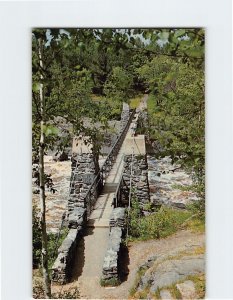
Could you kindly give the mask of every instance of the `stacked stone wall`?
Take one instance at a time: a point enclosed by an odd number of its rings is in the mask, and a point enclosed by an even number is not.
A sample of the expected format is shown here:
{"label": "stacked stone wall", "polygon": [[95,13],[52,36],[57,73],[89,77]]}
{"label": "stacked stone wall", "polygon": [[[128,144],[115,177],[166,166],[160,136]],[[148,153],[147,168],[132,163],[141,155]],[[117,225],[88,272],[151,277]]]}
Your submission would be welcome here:
{"label": "stacked stone wall", "polygon": [[86,224],[88,215],[90,212],[91,208],[95,203],[97,199],[100,186],[94,183],[94,181],[99,171],[99,166],[98,161],[92,153],[84,153],[80,154],[73,154],[71,161],[72,162],[71,167],[72,169],[70,187],[70,194],[68,202],[68,227],[70,228],[67,236],[58,250],[58,256],[52,268],[52,281],[62,284],[69,282],[72,275],[72,271],[74,260],[76,259],[77,245],[81,238],[83,229]]}
{"label": "stacked stone wall", "polygon": [[68,234],[67,236],[58,250],[58,256],[52,268],[52,281],[60,284],[64,284],[70,281],[71,277],[72,277],[72,273],[74,261],[76,258],[77,247],[77,243],[78,243],[82,236],[82,226],[79,226],[75,229],[70,229]]}
{"label": "stacked stone wall", "polygon": [[110,226],[109,241],[106,253],[104,259],[102,274],[102,280],[105,285],[114,285],[119,283],[120,273],[121,272],[120,267],[120,258],[122,247],[122,241],[125,235],[126,219],[125,213],[127,209],[119,207],[114,209],[110,217]]}
{"label": "stacked stone wall", "polygon": [[125,181],[129,188],[130,186],[130,177],[131,179],[131,189],[136,197],[138,201],[141,208],[144,209],[146,204],[150,202],[149,190],[148,175],[148,171],[147,156],[146,154],[144,155],[125,155],[124,160],[124,165],[123,176]]}
{"label": "stacked stone wall", "polygon": [[[76,209],[80,207],[83,208],[88,208],[88,204],[85,198],[88,191],[93,183],[96,176],[99,170],[99,166],[98,161],[92,153],[84,153],[78,154],[73,155],[71,160],[72,162],[71,169],[72,167],[71,179],[70,190],[70,194],[68,202],[68,213],[70,214]],[[91,202],[90,203],[94,204],[97,199],[99,186],[93,185],[91,192],[91,199],[87,199]]]}

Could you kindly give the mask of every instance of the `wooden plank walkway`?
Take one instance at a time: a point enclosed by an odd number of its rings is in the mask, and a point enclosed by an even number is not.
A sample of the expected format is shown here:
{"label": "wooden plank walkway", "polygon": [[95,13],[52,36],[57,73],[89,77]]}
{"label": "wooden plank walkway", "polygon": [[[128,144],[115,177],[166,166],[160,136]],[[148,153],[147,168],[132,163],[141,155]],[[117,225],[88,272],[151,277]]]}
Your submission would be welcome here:
{"label": "wooden plank walkway", "polygon": [[109,221],[113,208],[112,204],[115,192],[120,179],[121,174],[123,169],[124,147],[125,140],[122,145],[110,172],[107,178],[102,192],[98,198],[89,219],[87,226],[90,227],[109,227]]}

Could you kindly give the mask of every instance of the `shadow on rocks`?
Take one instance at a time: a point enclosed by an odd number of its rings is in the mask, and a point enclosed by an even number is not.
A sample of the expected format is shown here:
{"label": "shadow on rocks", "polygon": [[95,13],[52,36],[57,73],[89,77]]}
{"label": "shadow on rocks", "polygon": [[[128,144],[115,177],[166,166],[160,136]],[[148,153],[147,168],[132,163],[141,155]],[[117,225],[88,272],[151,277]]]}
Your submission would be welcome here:
{"label": "shadow on rocks", "polygon": [[121,282],[123,282],[127,280],[129,272],[129,268],[128,267],[130,262],[129,255],[128,247],[125,245],[121,245],[121,249],[120,254],[118,259],[119,261],[119,278]]}

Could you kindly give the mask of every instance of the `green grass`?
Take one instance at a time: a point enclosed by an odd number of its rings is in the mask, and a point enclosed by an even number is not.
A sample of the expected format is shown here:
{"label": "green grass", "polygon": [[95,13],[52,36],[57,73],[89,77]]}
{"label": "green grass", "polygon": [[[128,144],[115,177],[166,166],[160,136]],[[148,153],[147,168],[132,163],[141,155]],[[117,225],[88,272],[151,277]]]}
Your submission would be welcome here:
{"label": "green grass", "polygon": [[182,299],[182,296],[179,290],[177,289],[176,284],[172,284],[168,289],[173,297],[175,298],[173,299]]}
{"label": "green grass", "polygon": [[133,109],[137,108],[139,106],[142,96],[143,95],[139,95],[134,98],[131,98],[129,101],[130,108]]}
{"label": "green grass", "polygon": [[204,233],[205,231],[205,220],[203,219],[195,218],[190,220],[189,220],[185,226],[184,227],[191,230],[192,232],[199,233]]}
{"label": "green grass", "polygon": [[186,280],[190,280],[194,282],[195,286],[195,291],[196,289],[198,299],[204,299],[205,297],[205,274],[200,274],[198,275],[191,275],[186,278]]}
{"label": "green grass", "polygon": [[136,295],[136,298],[140,299],[137,291],[138,286],[141,278],[145,273],[147,269],[143,268],[139,268],[136,275],[133,286],[130,288],[129,293],[129,294],[131,297],[135,297]]}
{"label": "green grass", "polygon": [[58,253],[58,248],[59,248],[66,237],[69,231],[69,229],[65,227],[61,230],[59,239],[57,242],[57,234],[49,233],[48,236],[48,261],[49,269],[51,272],[51,269],[57,257]]}
{"label": "green grass", "polygon": [[159,299],[161,299],[160,293],[161,289],[159,288],[157,288],[157,289],[153,295],[156,300]]}
{"label": "green grass", "polygon": [[104,96],[93,94],[92,93],[91,98],[93,101],[100,101],[104,100]]}
{"label": "green grass", "polygon": [[149,292],[149,288],[148,287],[146,288],[141,291],[135,293],[135,295],[137,299],[147,299],[147,296]]}
{"label": "green grass", "polygon": [[161,299],[160,292],[163,290],[168,290],[172,296],[172,299],[182,299],[181,293],[179,291],[176,287],[176,283],[166,287],[158,288],[157,289],[153,294],[154,299]]}
{"label": "green grass", "polygon": [[129,228],[129,240],[144,240],[164,238],[174,233],[180,229],[180,225],[191,216],[191,212],[186,210],[181,210],[170,208],[165,207],[161,207],[158,212],[152,214],[148,216],[143,217],[139,217],[138,215],[131,211],[131,218]]}
{"label": "green grass", "polygon": [[120,283],[121,283],[119,279],[113,278],[109,279],[105,279],[101,278],[100,281],[100,285],[104,287],[108,286],[112,286],[112,287],[120,285]]}
{"label": "green grass", "polygon": [[[197,296],[197,299],[204,299],[205,297],[205,275],[203,274],[199,274],[197,275],[192,275],[188,276],[184,279],[177,282],[168,286],[166,286],[162,288],[157,288],[157,290],[153,294],[153,298],[156,299],[161,299],[161,298],[160,294],[161,290],[168,290],[171,294],[174,300],[175,299],[182,299],[182,296],[180,292],[177,288],[176,285],[182,283],[187,280],[190,280],[194,282],[196,292]],[[137,295],[137,293],[134,294]]]}

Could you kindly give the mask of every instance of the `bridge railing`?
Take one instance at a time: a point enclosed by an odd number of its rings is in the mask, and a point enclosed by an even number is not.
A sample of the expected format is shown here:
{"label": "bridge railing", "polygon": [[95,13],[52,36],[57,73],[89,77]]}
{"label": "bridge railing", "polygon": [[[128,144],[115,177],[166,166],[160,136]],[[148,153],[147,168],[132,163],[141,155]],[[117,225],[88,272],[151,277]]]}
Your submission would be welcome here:
{"label": "bridge railing", "polygon": [[125,126],[114,144],[109,153],[103,165],[100,169],[93,182],[89,188],[84,198],[84,202],[86,203],[87,209],[87,217],[89,218],[94,206],[98,196],[100,193],[104,185],[105,181],[105,180],[109,174],[115,160],[120,149],[122,145],[126,135],[135,113],[135,108],[130,114],[129,118]]}
{"label": "bridge railing", "polygon": [[129,193],[130,191],[129,187],[125,181],[123,175],[123,171],[122,174],[120,178],[120,180],[117,187],[115,194],[114,193],[113,204],[114,208],[119,207],[124,207],[128,206]]}

